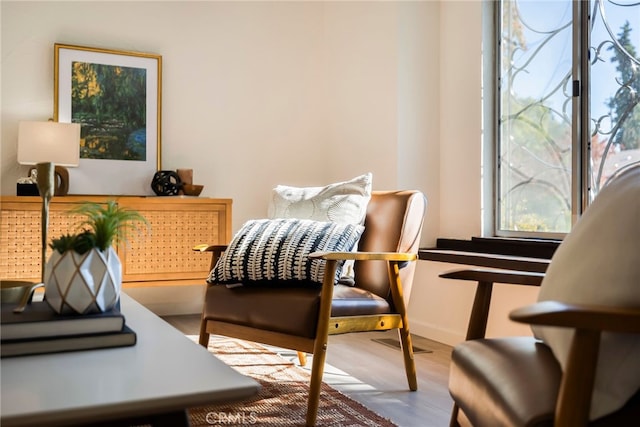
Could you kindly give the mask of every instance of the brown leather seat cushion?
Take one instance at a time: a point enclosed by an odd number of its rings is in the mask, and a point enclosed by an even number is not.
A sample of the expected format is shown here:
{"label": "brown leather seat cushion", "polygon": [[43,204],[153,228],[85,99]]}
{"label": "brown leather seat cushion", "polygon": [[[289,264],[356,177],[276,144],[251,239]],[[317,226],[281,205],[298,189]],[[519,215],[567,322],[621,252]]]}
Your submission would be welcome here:
{"label": "brown leather seat cushion", "polygon": [[[311,338],[315,337],[320,299],[320,287],[315,284],[277,287],[243,286],[229,288],[223,285],[215,285],[208,288],[205,298],[205,319],[215,320]],[[364,290],[343,285],[335,285],[332,303],[332,316],[342,316],[377,313],[389,313],[390,307],[386,300]],[[296,322],[290,321],[297,318]]]}
{"label": "brown leather seat cushion", "polygon": [[334,293],[332,301],[332,305],[331,316],[334,317],[390,313],[390,305],[386,300],[372,293],[360,288],[341,285],[334,286]]}
{"label": "brown leather seat cushion", "polygon": [[449,384],[449,389],[452,396],[471,423],[476,426],[552,426],[555,406],[561,378],[561,368],[547,346],[531,337],[511,337],[503,339],[477,340],[468,341],[456,346],[452,354]]}

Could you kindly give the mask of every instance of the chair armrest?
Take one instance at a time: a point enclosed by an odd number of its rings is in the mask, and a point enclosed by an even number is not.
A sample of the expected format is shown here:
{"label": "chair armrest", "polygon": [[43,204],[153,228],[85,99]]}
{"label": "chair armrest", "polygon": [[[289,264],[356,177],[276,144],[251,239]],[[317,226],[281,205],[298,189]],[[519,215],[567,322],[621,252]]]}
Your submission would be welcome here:
{"label": "chair armrest", "polygon": [[314,252],[309,254],[309,258],[315,259],[336,260],[378,260],[402,262],[417,260],[417,254],[392,252]]}
{"label": "chair armrest", "polygon": [[535,286],[540,286],[545,273],[509,270],[467,269],[462,270],[455,270],[438,275],[442,278],[482,282],[500,283]]}
{"label": "chair armrest", "polygon": [[522,271],[546,272],[551,260],[548,259],[514,256],[477,252],[468,252],[456,250],[434,249],[422,249],[418,251],[420,259],[441,262],[463,265]]}
{"label": "chair armrest", "polygon": [[544,301],[513,310],[509,315],[510,319],[518,322],[525,323],[600,331],[606,331],[626,333],[640,333],[640,308],[626,308],[563,303],[556,301]]}
{"label": "chair armrest", "polygon": [[202,245],[197,245],[192,248],[193,251],[206,252],[210,252],[212,253],[210,265],[210,271],[214,268],[219,258],[221,257],[222,253],[226,251],[228,245],[214,245],[200,244]]}
{"label": "chair armrest", "polygon": [[197,245],[192,248],[193,251],[206,252],[216,252],[221,253],[225,251],[227,249],[228,245],[215,245],[199,244],[201,245]]}

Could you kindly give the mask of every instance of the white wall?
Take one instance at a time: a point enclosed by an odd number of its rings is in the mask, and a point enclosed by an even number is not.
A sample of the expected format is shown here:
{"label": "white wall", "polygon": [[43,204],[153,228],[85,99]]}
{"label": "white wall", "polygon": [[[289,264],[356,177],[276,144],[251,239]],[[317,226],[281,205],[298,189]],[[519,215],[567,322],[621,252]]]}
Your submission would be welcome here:
{"label": "white wall", "polygon": [[[206,185],[202,196],[234,198],[233,225],[236,230],[245,220],[264,215],[269,191],[275,184],[317,185],[345,179],[371,170],[375,189],[418,188],[428,196],[429,204],[422,245],[433,245],[437,236],[466,238],[480,234],[481,52],[481,1],[432,2],[50,2],[1,1],[2,39],[0,185],[3,194],[15,194],[15,181],[27,171],[16,163],[17,122],[21,120],[46,120],[53,112],[53,46],[54,42],[156,53],[163,55],[163,169],[194,168],[194,181]],[[474,286],[437,279],[438,273],[453,266],[420,261],[409,311],[413,332],[452,344],[463,339]],[[201,286],[177,289],[134,289],[127,291],[159,313],[198,311]],[[496,312],[489,328],[496,333],[513,331],[504,319],[509,308],[534,298],[519,291],[515,295],[496,292]]]}

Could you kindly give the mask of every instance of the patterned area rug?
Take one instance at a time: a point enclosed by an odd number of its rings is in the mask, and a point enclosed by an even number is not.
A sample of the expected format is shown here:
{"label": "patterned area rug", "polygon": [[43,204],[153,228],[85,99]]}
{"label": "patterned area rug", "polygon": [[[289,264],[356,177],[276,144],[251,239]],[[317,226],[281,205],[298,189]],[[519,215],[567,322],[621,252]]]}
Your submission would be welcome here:
{"label": "patterned area rug", "polygon": [[[285,358],[258,344],[224,337],[212,336],[208,349],[224,362],[240,372],[253,378],[261,384],[261,391],[251,399],[231,404],[207,406],[189,409],[189,418],[192,427],[215,426],[267,426],[271,427],[290,426],[305,426],[305,421],[309,380],[309,373]],[[394,423],[378,415],[324,383],[323,382],[317,421],[317,426],[353,427],[360,426],[383,427],[395,427]],[[198,337],[189,337],[196,341]]]}

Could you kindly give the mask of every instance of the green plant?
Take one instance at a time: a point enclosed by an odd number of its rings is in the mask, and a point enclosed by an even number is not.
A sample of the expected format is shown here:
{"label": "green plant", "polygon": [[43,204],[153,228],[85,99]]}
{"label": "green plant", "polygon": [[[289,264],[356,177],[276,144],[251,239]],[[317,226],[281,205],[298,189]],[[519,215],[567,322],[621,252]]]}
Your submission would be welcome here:
{"label": "green plant", "polygon": [[148,225],[147,220],[137,211],[118,206],[115,201],[109,201],[105,204],[86,202],[69,211],[69,214],[77,214],[85,217],[77,227],[82,230],[74,234],[66,234],[52,240],[50,247],[62,254],[67,251],[72,250],[80,254],[84,254],[94,247],[103,252],[115,243],[122,241],[126,242],[131,232],[140,230],[140,224]]}

